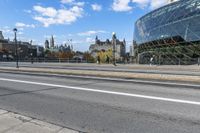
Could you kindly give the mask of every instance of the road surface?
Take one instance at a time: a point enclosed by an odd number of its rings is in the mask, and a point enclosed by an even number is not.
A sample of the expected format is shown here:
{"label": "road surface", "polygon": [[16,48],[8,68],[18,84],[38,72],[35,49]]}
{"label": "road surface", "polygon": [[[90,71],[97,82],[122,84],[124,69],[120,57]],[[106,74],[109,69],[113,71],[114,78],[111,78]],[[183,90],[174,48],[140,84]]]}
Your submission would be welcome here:
{"label": "road surface", "polygon": [[200,131],[200,88],[183,87],[177,86],[171,87],[159,85],[151,84],[134,83],[99,80],[79,78],[61,78],[57,77],[16,74],[0,73],[0,108],[3,109],[12,111],[62,126],[85,132],[96,133],[142,133],[146,132],[151,133],[196,133]]}

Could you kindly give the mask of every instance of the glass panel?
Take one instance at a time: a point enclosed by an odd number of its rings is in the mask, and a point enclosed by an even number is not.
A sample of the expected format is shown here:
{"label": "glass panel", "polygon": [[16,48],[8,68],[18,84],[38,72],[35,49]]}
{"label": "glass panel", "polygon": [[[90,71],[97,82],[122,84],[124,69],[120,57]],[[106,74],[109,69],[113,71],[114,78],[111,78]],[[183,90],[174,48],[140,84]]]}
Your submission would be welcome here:
{"label": "glass panel", "polygon": [[172,36],[180,36],[188,41],[193,41],[200,40],[200,1],[198,0],[181,0],[181,1],[170,4],[154,11],[146,15],[137,21],[135,25],[135,31],[134,36],[135,41],[139,44],[156,40]]}

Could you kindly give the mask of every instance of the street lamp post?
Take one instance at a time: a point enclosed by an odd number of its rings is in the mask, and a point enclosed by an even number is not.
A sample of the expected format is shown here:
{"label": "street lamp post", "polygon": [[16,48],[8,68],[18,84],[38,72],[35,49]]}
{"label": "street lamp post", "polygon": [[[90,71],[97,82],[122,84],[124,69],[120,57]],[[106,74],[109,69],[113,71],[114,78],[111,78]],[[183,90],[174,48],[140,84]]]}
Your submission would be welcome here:
{"label": "street lamp post", "polygon": [[31,55],[31,64],[33,64],[33,53],[29,54]]}
{"label": "street lamp post", "polygon": [[113,65],[116,66],[116,56],[115,58],[116,52],[116,33],[114,31],[112,36],[113,50]]}
{"label": "street lamp post", "polygon": [[16,68],[19,68],[18,61],[18,51],[17,38],[17,29],[15,28],[13,29],[15,37],[14,39],[15,41],[15,47],[16,61]]}

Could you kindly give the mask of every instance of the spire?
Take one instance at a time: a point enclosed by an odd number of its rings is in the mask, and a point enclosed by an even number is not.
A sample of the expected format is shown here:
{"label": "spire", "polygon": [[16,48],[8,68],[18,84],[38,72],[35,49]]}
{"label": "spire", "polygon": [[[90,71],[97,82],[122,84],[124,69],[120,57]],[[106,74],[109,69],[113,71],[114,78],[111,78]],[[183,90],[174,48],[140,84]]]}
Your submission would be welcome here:
{"label": "spire", "polygon": [[97,35],[95,39],[95,44],[98,44],[99,40]]}
{"label": "spire", "polygon": [[73,51],[73,45],[71,45],[71,51]]}
{"label": "spire", "polygon": [[31,39],[30,43],[32,46],[33,41]]}
{"label": "spire", "polygon": [[126,43],[125,37],[123,40],[124,43]]}

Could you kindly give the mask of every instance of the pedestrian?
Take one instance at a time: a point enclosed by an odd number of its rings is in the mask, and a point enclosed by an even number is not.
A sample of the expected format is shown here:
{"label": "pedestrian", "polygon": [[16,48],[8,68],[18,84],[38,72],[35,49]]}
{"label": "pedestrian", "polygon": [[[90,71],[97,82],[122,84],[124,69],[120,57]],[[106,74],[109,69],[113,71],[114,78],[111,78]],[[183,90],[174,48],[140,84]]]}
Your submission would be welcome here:
{"label": "pedestrian", "polygon": [[126,64],[126,57],[123,57],[123,63]]}
{"label": "pedestrian", "polygon": [[97,63],[100,64],[100,56],[98,56],[97,59]]}
{"label": "pedestrian", "polygon": [[31,64],[33,64],[33,57],[31,57]]}
{"label": "pedestrian", "polygon": [[110,62],[110,59],[108,55],[107,54],[106,61],[109,65]]}
{"label": "pedestrian", "polygon": [[155,58],[151,57],[150,60],[150,65],[151,67],[153,63],[153,59]]}

